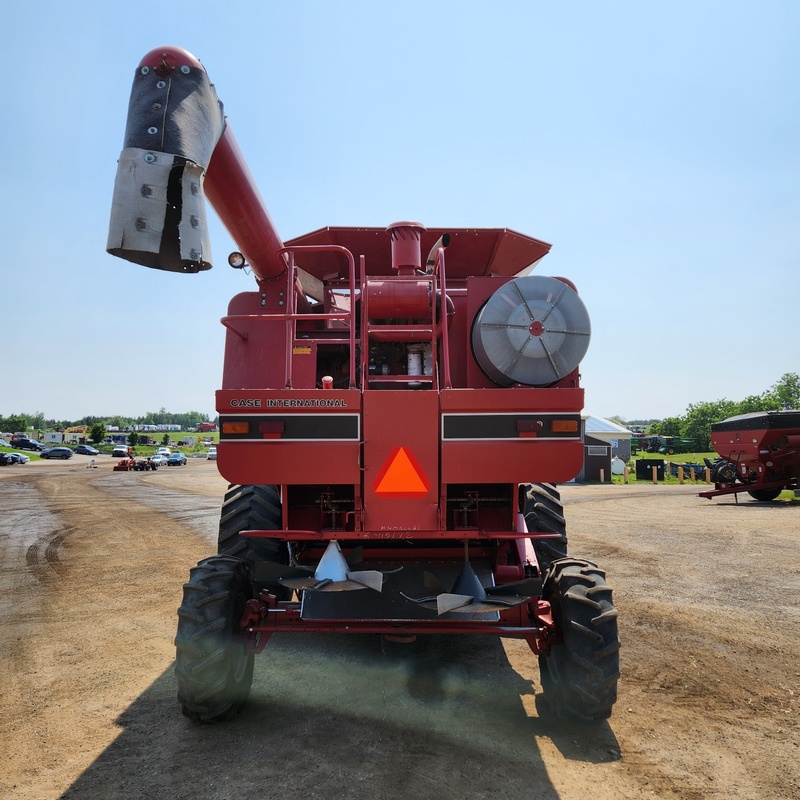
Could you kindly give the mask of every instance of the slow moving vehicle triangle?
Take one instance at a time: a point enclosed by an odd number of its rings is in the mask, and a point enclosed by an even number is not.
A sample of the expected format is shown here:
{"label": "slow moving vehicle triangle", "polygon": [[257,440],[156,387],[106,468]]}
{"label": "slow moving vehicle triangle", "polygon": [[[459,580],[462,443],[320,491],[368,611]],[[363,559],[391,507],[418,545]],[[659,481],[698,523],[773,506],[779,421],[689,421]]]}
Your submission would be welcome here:
{"label": "slow moving vehicle triangle", "polygon": [[411,451],[401,446],[392,450],[376,478],[373,487],[376,495],[395,498],[404,497],[423,497],[429,492],[430,482]]}

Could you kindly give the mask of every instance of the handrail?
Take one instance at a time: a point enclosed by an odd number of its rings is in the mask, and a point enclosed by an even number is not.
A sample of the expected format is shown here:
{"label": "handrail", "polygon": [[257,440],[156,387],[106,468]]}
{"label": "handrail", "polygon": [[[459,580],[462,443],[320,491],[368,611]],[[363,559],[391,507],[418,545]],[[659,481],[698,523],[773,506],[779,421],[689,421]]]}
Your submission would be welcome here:
{"label": "handrail", "polygon": [[440,301],[440,323],[442,330],[442,359],[444,367],[444,389],[452,389],[452,383],[450,366],[449,343],[449,333],[447,315],[447,300],[446,285],[445,262],[445,247],[439,246],[436,252],[436,261],[434,267],[434,272],[439,274],[440,290],[441,294]]}
{"label": "handrail", "polygon": [[[287,328],[286,344],[285,383],[286,388],[291,388],[292,372],[292,346],[296,329],[295,325],[298,320],[307,319],[311,320],[348,318],[350,331],[349,340],[350,347],[349,360],[350,364],[349,389],[355,389],[356,361],[355,289],[355,261],[351,251],[340,245],[297,245],[282,248],[279,252],[288,254],[287,285],[286,297],[292,299],[285,315]],[[349,313],[337,314],[298,314],[297,309],[297,294],[294,289],[296,278],[296,266],[294,258],[296,252],[322,252],[339,253],[345,256],[348,262],[350,307]]]}

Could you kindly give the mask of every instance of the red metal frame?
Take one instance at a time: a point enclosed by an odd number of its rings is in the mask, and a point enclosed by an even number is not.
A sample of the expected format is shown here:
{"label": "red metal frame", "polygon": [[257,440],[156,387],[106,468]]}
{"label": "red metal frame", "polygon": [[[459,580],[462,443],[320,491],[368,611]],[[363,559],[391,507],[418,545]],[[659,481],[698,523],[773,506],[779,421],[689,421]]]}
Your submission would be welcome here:
{"label": "red metal frame", "polygon": [[709,498],[723,495],[736,494],[743,492],[748,492],[757,490],[782,489],[794,490],[797,485],[796,479],[752,483],[739,483],[732,485],[728,485],[716,482],[714,490],[706,490],[697,494],[701,497]]}
{"label": "red metal frame", "polygon": [[442,635],[492,635],[515,638],[524,638],[535,655],[541,654],[563,639],[553,618],[551,605],[545,600],[536,599],[527,604],[502,611],[500,623],[483,623],[472,621],[445,620],[413,622],[389,622],[354,620],[312,621],[300,619],[300,603],[279,601],[271,594],[262,591],[258,598],[247,601],[238,626],[239,638],[256,654],[262,652],[273,633],[349,633],[416,636],[434,633]]}

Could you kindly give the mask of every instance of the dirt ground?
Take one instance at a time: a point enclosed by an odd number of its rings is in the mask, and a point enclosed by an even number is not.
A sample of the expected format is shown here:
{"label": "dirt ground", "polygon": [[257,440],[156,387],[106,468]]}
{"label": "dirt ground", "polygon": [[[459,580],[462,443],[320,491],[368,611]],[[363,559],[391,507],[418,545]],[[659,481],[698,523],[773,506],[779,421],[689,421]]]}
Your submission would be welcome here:
{"label": "dirt ground", "polygon": [[614,588],[623,643],[620,699],[610,720],[595,728],[575,728],[556,723],[540,712],[538,666],[523,641],[478,637],[429,637],[404,647],[390,646],[375,636],[274,636],[257,662],[250,704],[237,721],[198,727],[182,717],[175,696],[173,640],[182,585],[195,561],[213,552],[223,483],[211,461],[149,473],[115,473],[107,456],[93,470],[79,457],[65,463],[44,462],[0,468],[0,687],[0,797],[30,800],[57,798],[338,798],[611,799],[640,798],[796,800],[800,794],[800,603],[800,506],[696,497],[696,486],[563,486],[572,553],[599,561]]}

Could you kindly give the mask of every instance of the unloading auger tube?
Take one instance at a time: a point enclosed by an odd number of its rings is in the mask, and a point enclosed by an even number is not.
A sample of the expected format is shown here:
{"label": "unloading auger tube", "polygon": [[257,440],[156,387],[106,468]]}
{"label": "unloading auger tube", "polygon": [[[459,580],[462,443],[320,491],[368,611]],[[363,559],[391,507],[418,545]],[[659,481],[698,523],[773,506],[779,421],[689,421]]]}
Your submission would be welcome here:
{"label": "unloading auger tube", "polygon": [[223,112],[223,106],[201,62],[188,51],[173,46],[156,48],[143,57],[136,69],[129,104],[126,130],[115,182],[107,252],[135,263],[168,271],[194,273],[212,268],[204,195],[245,256],[257,280],[277,278],[286,272],[286,262],[280,252],[283,246]]}

